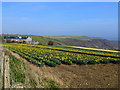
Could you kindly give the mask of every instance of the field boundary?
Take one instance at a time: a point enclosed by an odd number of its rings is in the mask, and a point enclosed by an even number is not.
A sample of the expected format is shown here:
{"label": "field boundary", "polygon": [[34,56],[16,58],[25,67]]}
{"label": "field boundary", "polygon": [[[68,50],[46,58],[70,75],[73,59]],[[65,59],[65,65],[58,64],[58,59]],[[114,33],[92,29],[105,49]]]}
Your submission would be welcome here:
{"label": "field boundary", "polygon": [[81,49],[92,50],[102,51],[109,52],[114,52],[118,53],[120,51],[112,50],[101,49],[93,48],[89,48],[85,47],[73,46],[65,46],[68,47],[77,48]]}
{"label": "field boundary", "polygon": [[4,57],[3,66],[3,88],[10,88],[10,79],[9,66],[9,59],[10,61],[9,56],[5,55]]}
{"label": "field boundary", "polygon": [[4,52],[2,52],[0,57],[1,57],[0,61],[1,59],[0,64],[0,70],[1,68],[0,75],[0,79],[1,77],[0,82],[0,89],[4,88],[4,69],[3,71],[4,67]]}

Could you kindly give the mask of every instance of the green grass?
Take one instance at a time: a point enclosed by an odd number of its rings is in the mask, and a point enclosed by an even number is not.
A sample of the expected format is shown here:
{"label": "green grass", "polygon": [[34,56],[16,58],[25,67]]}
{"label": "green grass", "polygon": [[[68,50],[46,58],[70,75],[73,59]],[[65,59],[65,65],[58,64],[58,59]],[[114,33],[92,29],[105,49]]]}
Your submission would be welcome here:
{"label": "green grass", "polygon": [[33,87],[31,88],[36,88],[37,84],[35,80],[32,78],[29,79],[29,84]]}
{"label": "green grass", "polygon": [[61,40],[62,39],[70,39],[68,38],[73,39],[85,40],[88,39],[99,39],[101,38],[93,37],[81,36],[43,36],[45,37],[55,39]]}
{"label": "green grass", "polygon": [[48,86],[44,88],[55,88],[53,89],[58,90],[59,89],[57,85],[54,85],[56,84],[52,81],[44,79],[44,82],[47,82]]}
{"label": "green grass", "polygon": [[18,59],[14,56],[12,55],[7,51],[5,52],[8,56],[9,55],[10,60],[9,65],[10,63],[10,84],[12,85],[13,80],[15,82],[17,82],[24,83],[25,81],[25,75],[24,71],[26,70],[25,65],[22,61]]}
{"label": "green grass", "polygon": [[[14,57],[16,56],[10,55],[9,56],[11,60],[10,61],[10,67],[11,73],[10,71],[11,77],[11,81],[14,80],[15,82],[19,82],[24,83],[25,81],[25,72],[24,74],[25,67],[23,62],[16,58]],[[21,69],[21,67],[22,67],[22,68]]]}
{"label": "green grass", "polygon": [[[29,72],[28,69],[29,71],[29,67],[27,67],[25,63],[21,60],[17,59],[15,56],[11,55],[12,54],[8,51],[5,51],[5,55],[8,55],[10,58],[10,63],[9,61],[10,66],[9,64],[10,68],[10,85],[12,85],[16,83],[23,83],[21,84],[29,86],[30,84],[30,87],[35,88],[37,88],[37,83],[35,79],[36,78],[31,77],[31,75],[29,75],[25,72]],[[45,85],[42,83],[44,83],[48,84],[42,87],[46,88],[55,88],[55,90],[58,89],[58,85],[57,87],[54,82],[46,79],[42,79],[41,85]],[[25,81],[27,77],[28,79],[29,77],[29,82],[27,82]],[[33,72],[32,74],[34,74]]]}
{"label": "green grass", "polygon": [[15,34],[17,35],[8,34],[4,34],[6,35],[2,35],[2,37],[7,36],[24,36],[22,37],[27,36],[32,37],[33,40],[37,41],[41,44],[44,45],[48,45],[49,40],[50,41],[53,41],[55,45],[59,45],[64,44],[56,40],[50,38],[42,37],[44,36],[31,35],[21,35]]}

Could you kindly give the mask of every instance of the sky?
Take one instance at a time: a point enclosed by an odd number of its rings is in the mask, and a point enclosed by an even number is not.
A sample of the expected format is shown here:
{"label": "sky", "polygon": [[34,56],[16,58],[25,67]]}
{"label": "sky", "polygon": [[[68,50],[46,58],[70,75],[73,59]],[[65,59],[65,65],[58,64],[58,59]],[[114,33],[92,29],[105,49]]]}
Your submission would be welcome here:
{"label": "sky", "polygon": [[2,2],[119,2],[119,0],[33,0],[35,1],[31,0],[2,0]]}
{"label": "sky", "polygon": [[70,36],[81,36],[100,37],[106,39],[113,40],[117,40],[118,38],[118,3],[116,2],[3,2],[2,5],[2,33],[7,34],[28,34],[32,35],[49,36],[59,36],[63,35]]}

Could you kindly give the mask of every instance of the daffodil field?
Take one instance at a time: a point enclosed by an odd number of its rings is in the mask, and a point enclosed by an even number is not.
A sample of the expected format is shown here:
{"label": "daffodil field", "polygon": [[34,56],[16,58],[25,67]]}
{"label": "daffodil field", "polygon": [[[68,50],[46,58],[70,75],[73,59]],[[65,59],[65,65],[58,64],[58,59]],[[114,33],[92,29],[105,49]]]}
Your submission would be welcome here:
{"label": "daffodil field", "polygon": [[[71,49],[65,48],[54,47],[46,46],[35,45],[19,44],[3,44],[4,47],[7,48],[11,51],[18,54],[22,57],[24,58],[31,63],[36,65],[38,66],[42,66],[47,65],[53,67],[55,67],[57,65],[64,64],[68,65],[75,64],[81,65],[92,64],[105,64],[109,63],[120,64],[120,61],[118,53],[101,52],[88,51],[88,52],[84,50]],[[93,55],[89,55],[89,54],[93,54]],[[94,55],[95,53],[97,55]],[[77,52],[79,53],[76,53]]]}
{"label": "daffodil field", "polygon": [[[33,47],[40,48],[38,47],[48,49],[61,51],[70,52],[82,54],[94,55],[107,57],[120,58],[120,52],[119,51],[113,52],[102,51],[96,50],[92,50],[80,49],[74,48],[63,46],[53,46],[55,47],[45,46],[33,45],[32,46],[32,47]],[[31,45],[27,45],[30,46]]]}
{"label": "daffodil field", "polygon": [[70,49],[68,50],[71,51],[82,53],[91,54],[105,56],[106,56],[110,57],[108,56],[113,57],[115,57],[118,58],[116,57],[120,58],[120,52],[115,50],[111,50],[99,49],[92,48],[90,49],[84,49],[83,47],[81,48],[82,47],[77,47],[77,48],[74,46],[61,46],[63,47],[59,46],[54,46],[62,49],[63,48],[66,50]]}

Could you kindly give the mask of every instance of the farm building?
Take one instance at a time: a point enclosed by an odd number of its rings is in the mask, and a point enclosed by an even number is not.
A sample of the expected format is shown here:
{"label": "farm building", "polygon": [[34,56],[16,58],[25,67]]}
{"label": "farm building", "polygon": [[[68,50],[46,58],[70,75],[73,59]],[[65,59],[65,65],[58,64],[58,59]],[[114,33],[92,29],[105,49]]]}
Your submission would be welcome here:
{"label": "farm building", "polygon": [[10,43],[20,43],[33,44],[39,44],[39,42],[37,41],[33,41],[31,37],[27,37],[26,35],[26,37],[16,36],[4,36],[4,38],[5,42]]}
{"label": "farm building", "polygon": [[40,43],[37,41],[32,41],[31,44],[36,44],[36,45]]}

